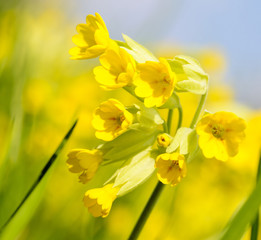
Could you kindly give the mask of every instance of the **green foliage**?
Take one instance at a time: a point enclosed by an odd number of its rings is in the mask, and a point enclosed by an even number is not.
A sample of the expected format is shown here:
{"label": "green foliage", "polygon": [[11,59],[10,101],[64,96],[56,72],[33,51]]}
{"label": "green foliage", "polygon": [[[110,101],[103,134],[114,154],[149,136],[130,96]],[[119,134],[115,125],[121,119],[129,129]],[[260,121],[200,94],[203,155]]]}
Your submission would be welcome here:
{"label": "green foliage", "polygon": [[158,59],[148,50],[143,46],[138,43],[126,35],[124,34],[122,34],[123,37],[127,44],[131,49],[130,51],[128,48],[125,48],[125,50],[131,54],[138,63],[143,63],[147,61],[158,61]]}
{"label": "green foliage", "polygon": [[174,57],[174,59],[168,61],[172,69],[176,74],[177,78],[176,89],[175,88],[176,91],[185,92],[190,92],[195,94],[199,94],[201,95],[206,93],[208,85],[208,75],[204,72],[199,63],[197,60],[192,58],[188,56],[179,55]]}
{"label": "green foliage", "polygon": [[153,173],[155,169],[154,165],[155,163],[154,159],[151,155],[151,148],[149,148],[139,153],[132,158],[125,162],[105,184],[107,184],[107,183],[115,178],[114,182],[114,186],[121,186],[120,191],[119,189],[118,195],[120,196],[124,195],[139,185],[147,179]]}
{"label": "green foliage", "polygon": [[218,240],[225,240],[240,239],[243,235],[245,232],[247,228],[252,222],[256,216],[257,213],[261,204],[261,179],[259,179],[255,188],[253,191],[244,203],[239,208],[234,214],[230,221],[227,225],[222,234],[218,238]]}
{"label": "green foliage", "polygon": [[126,132],[110,142],[107,142],[100,148],[105,151],[105,154],[103,155],[105,163],[110,162],[114,162],[128,159],[150,146],[155,142],[156,137],[159,132],[159,131],[154,129],[151,131],[143,131],[131,129]]}

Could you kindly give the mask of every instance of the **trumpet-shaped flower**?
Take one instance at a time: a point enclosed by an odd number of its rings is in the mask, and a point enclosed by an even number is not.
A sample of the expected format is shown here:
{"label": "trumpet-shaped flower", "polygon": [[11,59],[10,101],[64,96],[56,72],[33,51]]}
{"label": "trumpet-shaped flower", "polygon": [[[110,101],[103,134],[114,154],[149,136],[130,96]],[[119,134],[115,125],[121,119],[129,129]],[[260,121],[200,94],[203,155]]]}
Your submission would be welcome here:
{"label": "trumpet-shaped flower", "polygon": [[87,207],[89,212],[95,217],[99,217],[101,216],[103,218],[107,217],[110,211],[113,201],[116,199],[119,188],[117,187],[113,187],[113,184],[108,184],[101,188],[97,188],[89,190],[86,192],[83,200],[84,201],[84,205]]}
{"label": "trumpet-shaped flower", "polygon": [[72,40],[78,46],[73,48],[68,52],[71,54],[71,59],[85,59],[94,58],[100,55],[105,52],[105,50],[114,42],[110,38],[107,28],[103,20],[99,14],[95,12],[95,16],[89,14],[86,18],[86,24],[79,24],[76,29],[79,34],[73,36]]}
{"label": "trumpet-shaped flower", "polygon": [[91,180],[95,174],[99,166],[102,161],[102,153],[101,151],[96,149],[92,150],[84,149],[74,149],[68,153],[68,157],[67,162],[69,169],[70,172],[75,173],[81,173],[79,176],[79,182],[81,182],[84,184]]}
{"label": "trumpet-shaped flower", "polygon": [[180,182],[182,178],[186,176],[187,169],[184,155],[179,154],[178,152],[173,152],[175,153],[166,153],[159,155],[156,159],[155,166],[158,170],[157,175],[159,180],[164,184],[169,184],[172,186],[174,186]]}
{"label": "trumpet-shaped flower", "polygon": [[172,71],[170,66],[166,59],[162,58],[159,58],[159,62],[148,61],[142,64],[138,65],[139,74],[135,79],[134,84],[137,86],[135,90],[136,95],[140,97],[144,98],[144,103],[146,107],[151,107],[155,106],[158,107],[163,105],[169,98],[172,94],[175,86],[176,81],[176,77],[174,72]]}
{"label": "trumpet-shaped flower", "polygon": [[102,87],[109,90],[123,87],[131,84],[136,71],[136,64],[134,59],[128,52],[121,48],[116,45],[106,51],[100,58],[101,66],[96,67],[93,71],[94,71],[95,79],[100,83]]}
{"label": "trumpet-shaped flower", "polygon": [[199,145],[205,157],[210,158],[216,157],[215,158],[222,161],[226,161],[230,157],[235,156],[238,152],[238,148],[239,144],[243,139],[245,135],[244,132],[246,125],[245,121],[237,116],[233,113],[229,112],[222,112],[224,111],[212,114],[208,114],[201,119],[197,125],[196,130],[199,137]]}
{"label": "trumpet-shaped flower", "polygon": [[122,103],[115,99],[110,99],[100,104],[100,106],[95,110],[93,119],[92,123],[94,128],[96,129],[96,134],[95,132],[96,137],[105,141],[110,141],[112,140],[127,130],[130,125],[131,125],[133,121],[133,117],[131,113],[127,111]]}

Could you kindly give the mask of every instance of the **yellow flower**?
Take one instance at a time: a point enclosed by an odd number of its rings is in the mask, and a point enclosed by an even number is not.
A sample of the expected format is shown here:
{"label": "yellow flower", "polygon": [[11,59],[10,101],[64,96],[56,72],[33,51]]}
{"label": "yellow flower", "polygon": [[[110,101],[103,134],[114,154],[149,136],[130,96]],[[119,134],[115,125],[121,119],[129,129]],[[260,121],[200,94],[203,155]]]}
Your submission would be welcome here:
{"label": "yellow flower", "polygon": [[157,175],[159,180],[164,184],[169,184],[172,186],[174,186],[180,182],[182,178],[186,176],[187,169],[184,155],[179,154],[178,152],[173,152],[175,153],[166,153],[159,155],[156,159],[155,166],[158,170]]}
{"label": "yellow flower", "polygon": [[96,130],[96,134],[95,132],[96,137],[105,141],[110,141],[112,140],[127,130],[130,125],[131,125],[133,121],[133,117],[131,113],[127,111],[122,103],[115,99],[110,99],[100,104],[100,106],[96,109],[94,113],[94,117],[92,122],[93,126]]}
{"label": "yellow flower", "polygon": [[75,150],[71,150],[68,154],[68,158],[67,162],[68,166],[70,172],[75,173],[81,173],[79,177],[79,182],[81,182],[84,184],[86,183],[93,178],[99,166],[102,161],[102,152],[99,150],[95,149],[91,150],[85,149],[73,149]]}
{"label": "yellow flower", "polygon": [[89,14],[86,18],[86,24],[79,24],[76,29],[79,34],[73,36],[72,41],[78,46],[73,48],[68,52],[71,54],[71,59],[85,59],[94,58],[100,55],[105,52],[105,51],[112,42],[114,41],[110,39],[108,31],[106,26],[103,20],[99,14],[95,12],[95,16]]}
{"label": "yellow flower", "polygon": [[157,141],[158,145],[165,148],[169,146],[171,141],[171,139],[169,135],[165,133],[161,134],[157,136]]}
{"label": "yellow flower", "polygon": [[87,207],[89,212],[95,217],[100,217],[100,216],[104,218],[107,217],[110,211],[113,201],[116,199],[119,189],[120,188],[116,187],[114,189],[113,184],[108,184],[101,188],[97,188],[89,190],[86,192],[83,200],[84,201],[84,205]]}
{"label": "yellow flower", "polygon": [[102,66],[97,66],[94,70],[95,79],[101,84],[103,88],[108,89],[113,89],[120,88],[127,85],[131,84],[136,71],[136,64],[134,59],[128,52],[121,48],[116,45],[106,51],[100,58],[100,62]]}
{"label": "yellow flower", "polygon": [[203,153],[206,158],[215,158],[222,161],[226,161],[230,157],[235,156],[238,152],[238,148],[239,144],[243,139],[245,135],[244,132],[246,125],[245,121],[234,114],[235,113],[221,111],[213,114],[208,114],[201,119],[197,125],[196,130],[199,137],[199,146]]}
{"label": "yellow flower", "polygon": [[138,64],[139,73],[135,80],[134,84],[137,86],[135,90],[136,95],[140,97],[145,98],[144,103],[146,107],[151,107],[155,106],[158,107],[164,104],[169,98],[172,95],[176,81],[176,77],[175,73],[171,70],[170,66],[166,59],[162,58],[159,58],[159,62],[148,61],[142,64]]}

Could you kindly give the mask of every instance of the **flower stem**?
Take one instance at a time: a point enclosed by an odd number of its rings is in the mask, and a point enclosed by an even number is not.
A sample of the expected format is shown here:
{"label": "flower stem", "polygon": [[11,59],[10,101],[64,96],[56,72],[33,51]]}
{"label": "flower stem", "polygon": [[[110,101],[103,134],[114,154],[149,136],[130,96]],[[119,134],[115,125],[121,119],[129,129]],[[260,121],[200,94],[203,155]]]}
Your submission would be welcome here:
{"label": "flower stem", "polygon": [[204,106],[206,100],[207,94],[207,90],[206,93],[201,96],[200,101],[194,116],[190,125],[190,128],[194,129],[200,115]]}
{"label": "flower stem", "polygon": [[139,97],[135,94],[134,87],[132,86],[126,86],[122,88],[125,90],[130,94],[139,100],[139,101],[144,102],[144,99],[140,97]]}
{"label": "flower stem", "polygon": [[4,231],[3,230],[9,223],[23,205],[28,198],[41,181],[54,162],[57,158],[59,154],[71,135],[76,125],[78,120],[76,120],[65,136],[56,150],[44,167],[38,177],[33,184],[26,194],[25,196],[12,214],[5,223],[0,229],[0,232]]}
{"label": "flower stem", "polygon": [[179,117],[177,126],[176,131],[181,127],[183,119],[183,111],[181,106],[180,105],[177,109],[179,114]]}
{"label": "flower stem", "polygon": [[143,211],[132,232],[129,238],[127,239],[132,240],[133,240],[137,239],[149,216],[163,189],[164,185],[160,182],[158,182],[152,194]]}
{"label": "flower stem", "polygon": [[[127,239],[132,240],[133,240],[137,239],[147,220],[159,197],[165,185],[158,181],[158,182],[152,194],[138,220],[134,228],[131,233],[130,237]],[[165,127],[167,131],[166,132],[170,134],[172,121],[173,113],[173,109],[169,109],[168,117],[167,122],[167,126]],[[178,107],[179,115],[178,127],[177,129],[181,126],[182,120],[182,111],[181,106],[179,109]]]}
{"label": "flower stem", "polygon": [[172,120],[173,114],[173,109],[169,109],[167,123],[167,131],[170,135],[171,129]]}
{"label": "flower stem", "polygon": [[163,126],[164,133],[165,131],[167,134],[168,130],[168,127],[166,121],[164,121]]}
{"label": "flower stem", "polygon": [[[251,233],[251,238],[249,239],[253,240],[257,240],[258,239],[258,235],[259,219],[259,212],[257,212],[257,214],[252,224]],[[261,153],[260,155],[258,167],[256,180],[258,183],[259,178],[260,180],[261,174]]]}

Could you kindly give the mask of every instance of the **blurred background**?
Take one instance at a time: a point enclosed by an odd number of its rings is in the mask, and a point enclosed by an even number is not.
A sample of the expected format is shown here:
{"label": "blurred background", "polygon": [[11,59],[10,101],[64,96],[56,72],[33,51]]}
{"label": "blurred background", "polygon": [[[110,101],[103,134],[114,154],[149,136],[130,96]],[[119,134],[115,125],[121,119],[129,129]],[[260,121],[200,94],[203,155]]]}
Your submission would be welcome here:
{"label": "blurred background", "polygon": [[[157,181],[154,175],[144,184],[129,194],[116,200],[109,216],[105,219],[94,219],[83,206],[82,199],[86,190],[95,187],[100,187],[113,173],[118,165],[111,165],[101,168],[90,183],[83,185],[77,182],[77,176],[69,172],[65,163],[67,152],[73,148],[92,148],[100,144],[94,137],[94,131],[91,126],[92,113],[98,104],[109,97],[117,98],[129,105],[135,100],[121,90],[105,93],[93,79],[92,68],[99,64],[98,59],[88,60],[70,60],[69,49],[74,46],[71,39],[76,33],[76,25],[84,22],[87,15],[97,12],[103,17],[112,39],[122,40],[121,33],[126,34],[145,46],[158,56],[171,58],[178,54],[185,54],[197,58],[210,76],[210,90],[206,108],[210,111],[225,110],[234,112],[248,121],[247,136],[237,156],[226,163],[204,159],[200,156],[190,164],[187,176],[177,188],[166,187],[158,203],[145,227],[140,239],[202,240],[213,236],[222,230],[237,207],[250,193],[254,185],[260,148],[261,132],[261,64],[260,31],[261,17],[260,12],[261,2],[257,0],[248,1],[244,0],[216,1],[200,0],[196,1],[178,0],[108,1],[104,0],[44,1],[14,0],[0,3],[0,168],[0,226],[2,226],[21,200],[77,116],[79,122],[69,142],[48,175],[18,216],[16,222],[7,229],[5,239],[54,239],[58,240],[71,239],[126,239],[134,225]],[[190,94],[180,94],[184,112],[184,126],[188,126],[196,108],[198,98]],[[249,239],[248,231],[244,239]]]}

